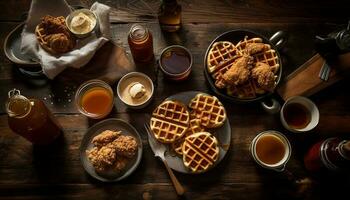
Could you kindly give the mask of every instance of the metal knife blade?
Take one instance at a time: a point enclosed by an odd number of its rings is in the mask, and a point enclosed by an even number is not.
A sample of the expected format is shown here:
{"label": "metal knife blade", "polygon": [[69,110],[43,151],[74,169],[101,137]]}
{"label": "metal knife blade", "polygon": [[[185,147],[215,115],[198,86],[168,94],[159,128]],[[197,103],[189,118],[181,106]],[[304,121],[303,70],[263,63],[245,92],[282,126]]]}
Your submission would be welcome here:
{"label": "metal knife blade", "polygon": [[156,140],[151,132],[151,130],[148,124],[144,124],[145,128],[148,135],[148,141],[150,146],[156,157],[159,157],[164,160],[164,154],[166,150],[166,146]]}

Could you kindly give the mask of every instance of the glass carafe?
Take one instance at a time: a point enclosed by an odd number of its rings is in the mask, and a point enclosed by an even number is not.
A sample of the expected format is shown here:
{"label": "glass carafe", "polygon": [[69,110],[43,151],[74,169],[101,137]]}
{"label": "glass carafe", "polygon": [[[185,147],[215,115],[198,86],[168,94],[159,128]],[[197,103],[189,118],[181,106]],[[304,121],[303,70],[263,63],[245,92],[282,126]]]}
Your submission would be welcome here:
{"label": "glass carafe", "polygon": [[18,134],[22,136],[34,144],[45,145],[50,143],[56,139],[62,132],[60,126],[52,114],[48,109],[42,100],[36,99],[29,99],[22,95],[21,95],[19,90],[14,89],[8,92],[8,100],[6,104],[6,110],[8,114],[8,123],[11,130]]}

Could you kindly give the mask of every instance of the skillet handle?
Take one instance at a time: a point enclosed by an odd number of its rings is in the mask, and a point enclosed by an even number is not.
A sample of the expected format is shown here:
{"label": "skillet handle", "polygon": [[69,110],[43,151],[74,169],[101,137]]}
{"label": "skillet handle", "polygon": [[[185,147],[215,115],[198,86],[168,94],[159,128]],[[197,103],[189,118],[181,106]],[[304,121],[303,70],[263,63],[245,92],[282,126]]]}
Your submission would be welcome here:
{"label": "skillet handle", "polygon": [[279,112],[281,108],[281,105],[280,104],[276,99],[272,98],[261,102],[261,105],[266,112],[270,114],[275,114]]}
{"label": "skillet handle", "polygon": [[278,31],[272,35],[269,39],[271,43],[272,43],[279,49],[280,49],[284,46],[287,41],[287,33],[283,31]]}

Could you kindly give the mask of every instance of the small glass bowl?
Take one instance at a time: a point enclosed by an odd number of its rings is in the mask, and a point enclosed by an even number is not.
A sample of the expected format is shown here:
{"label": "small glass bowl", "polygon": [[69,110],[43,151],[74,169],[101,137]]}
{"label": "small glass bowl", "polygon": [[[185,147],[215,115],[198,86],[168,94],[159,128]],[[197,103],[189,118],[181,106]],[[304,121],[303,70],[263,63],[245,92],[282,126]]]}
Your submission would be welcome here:
{"label": "small glass bowl", "polygon": [[[159,66],[161,70],[168,79],[175,81],[181,81],[187,79],[191,72],[193,63],[193,57],[190,51],[186,48],[180,45],[171,45],[162,50],[159,60]],[[168,72],[163,65],[161,59],[162,61],[163,54],[164,56],[167,52],[176,51],[174,50],[179,50],[184,52],[189,55],[188,56],[190,60],[190,63],[186,70],[180,73],[176,74]]]}
{"label": "small glass bowl", "polygon": [[[96,79],[92,79],[80,85],[80,86],[77,90],[75,96],[75,102],[76,106],[79,111],[79,112],[88,117],[95,119],[99,119],[103,118],[108,115],[111,111],[114,105],[114,94],[112,88],[105,82],[101,80]],[[103,88],[107,90],[110,94],[112,98],[112,100],[109,106],[108,112],[105,113],[101,115],[96,114],[87,112],[88,111],[84,110],[81,104],[81,100],[86,91],[96,87]]]}
{"label": "small glass bowl", "polygon": [[[90,9],[79,9],[74,11],[67,16],[65,21],[66,23],[66,25],[70,32],[74,34],[77,38],[84,38],[89,36],[95,30],[98,25],[98,20],[97,16],[94,12],[89,10]],[[83,33],[78,33],[72,30],[71,27],[71,22],[74,16],[81,12],[85,14],[90,17],[95,19],[96,21],[95,25],[92,28],[89,32]]]}

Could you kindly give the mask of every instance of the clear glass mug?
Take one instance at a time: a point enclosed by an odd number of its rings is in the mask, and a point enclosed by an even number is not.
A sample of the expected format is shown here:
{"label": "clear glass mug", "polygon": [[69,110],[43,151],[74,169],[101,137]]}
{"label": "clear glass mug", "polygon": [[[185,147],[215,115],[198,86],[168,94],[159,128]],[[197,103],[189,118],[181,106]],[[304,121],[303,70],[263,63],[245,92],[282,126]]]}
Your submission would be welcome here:
{"label": "clear glass mug", "polygon": [[[280,172],[284,171],[287,164],[290,158],[292,150],[291,145],[288,139],[281,133],[277,131],[272,130],[268,130],[260,133],[252,140],[250,147],[250,151],[253,158],[256,162],[257,163],[264,168],[269,169]],[[259,139],[263,137],[269,135],[277,137],[281,142],[282,142],[285,149],[283,157],[277,162],[273,164],[268,164],[262,161],[257,154],[256,147],[256,146],[259,141]]]}

